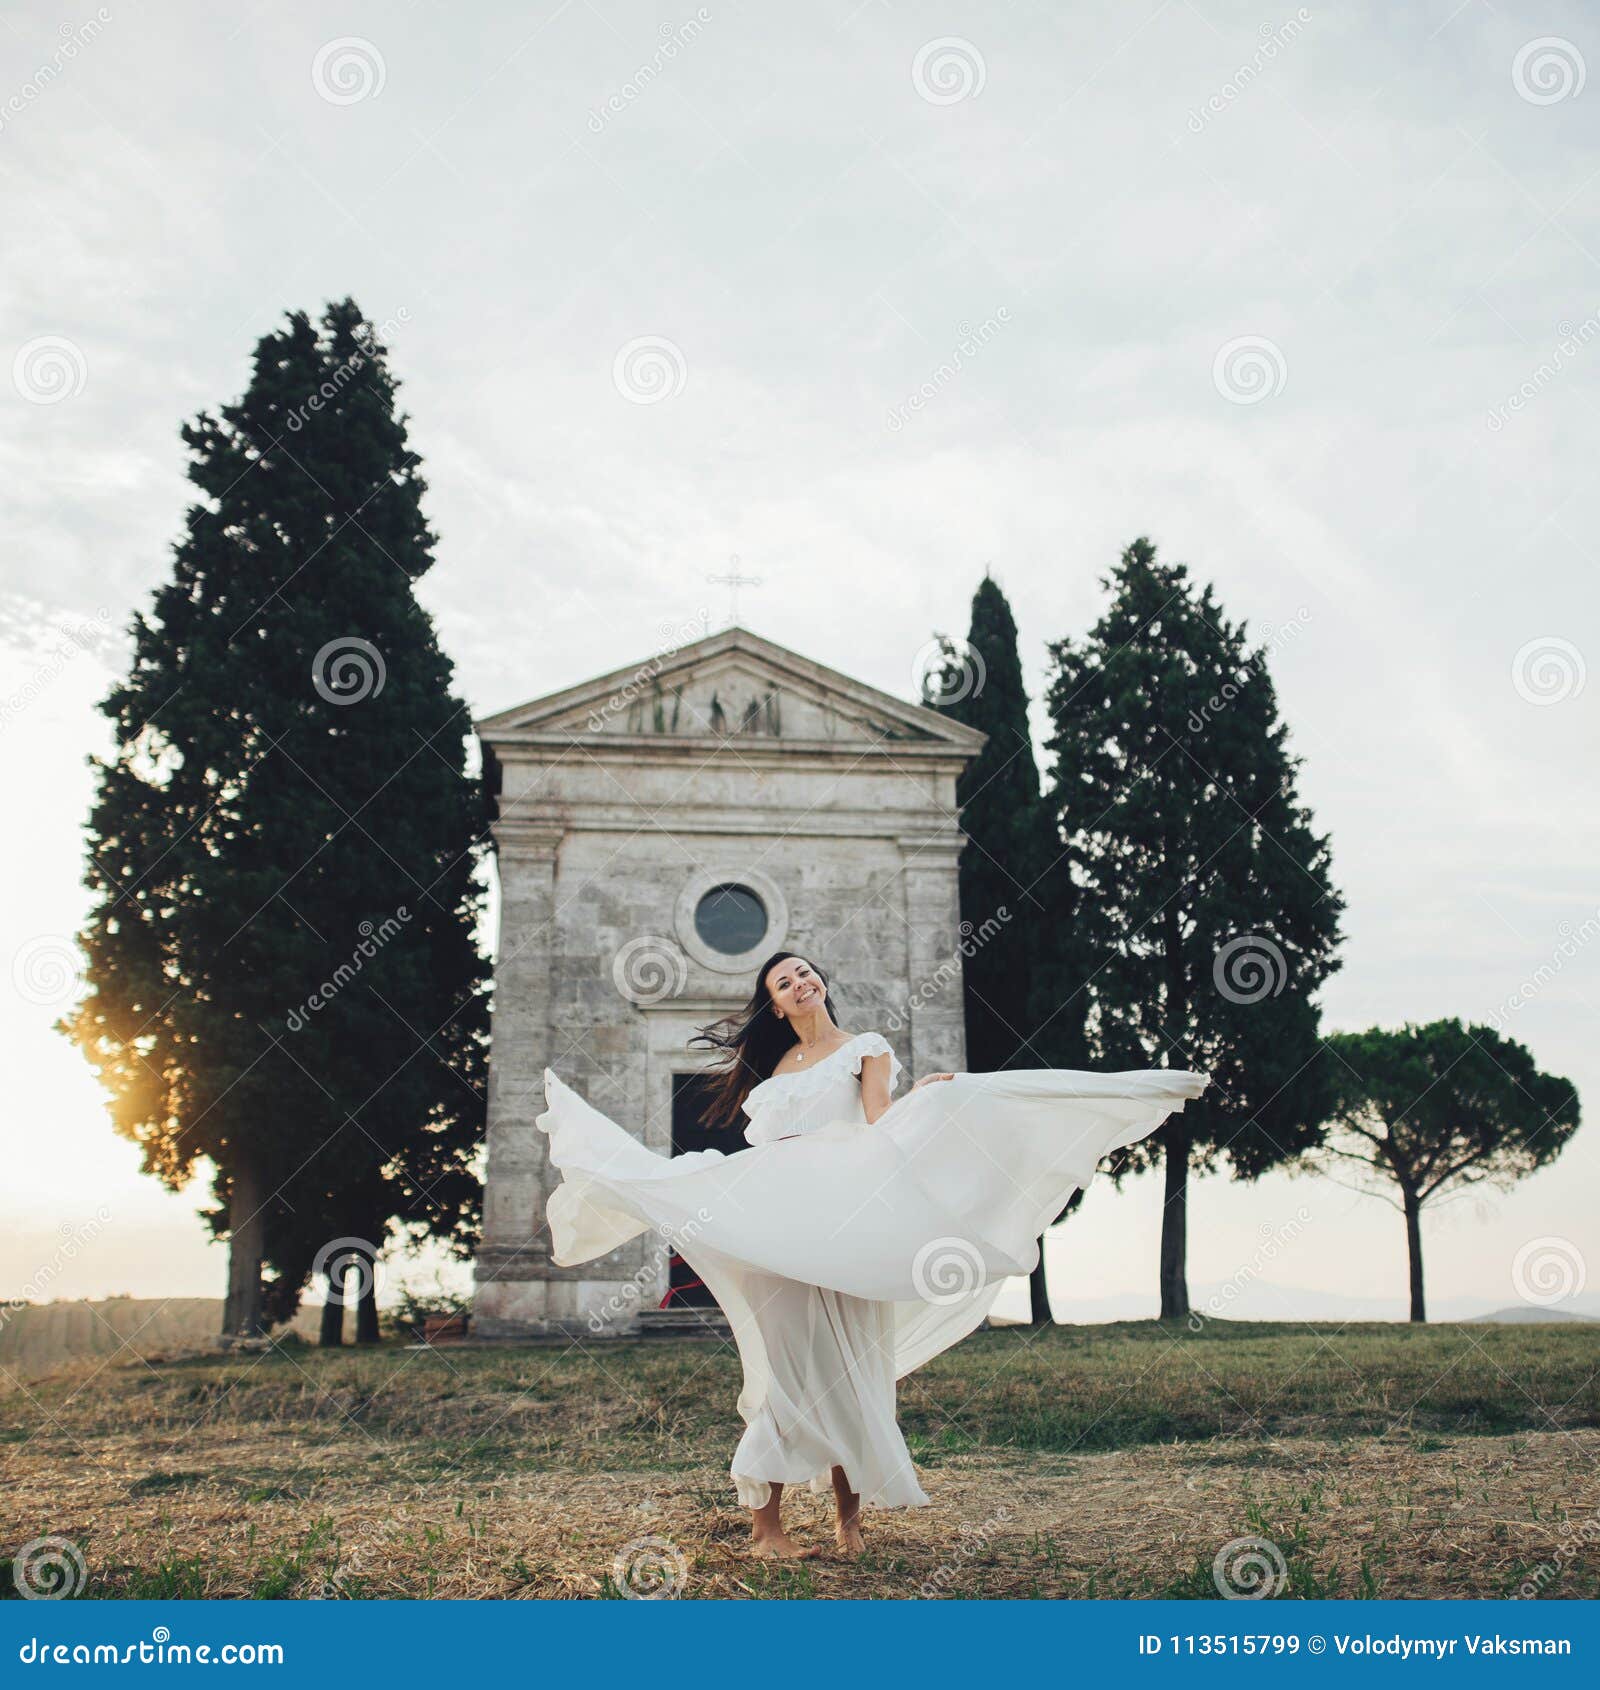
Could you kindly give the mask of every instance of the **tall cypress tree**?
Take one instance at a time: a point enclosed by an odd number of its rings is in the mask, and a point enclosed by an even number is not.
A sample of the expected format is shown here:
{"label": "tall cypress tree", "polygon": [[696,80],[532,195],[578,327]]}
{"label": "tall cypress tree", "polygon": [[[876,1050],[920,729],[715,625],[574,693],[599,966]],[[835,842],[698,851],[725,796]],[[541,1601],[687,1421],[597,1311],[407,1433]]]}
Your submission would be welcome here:
{"label": "tall cypress tree", "polygon": [[1295,793],[1299,758],[1289,755],[1264,646],[1250,650],[1245,625],[1226,622],[1208,584],[1198,592],[1185,566],[1160,564],[1147,538],[1127,547],[1108,581],[1113,602],[1084,643],[1055,642],[1047,697],[1053,761],[1049,799],[1082,877],[1080,902],[1104,951],[1095,973],[1091,1026],[1098,1060],[1112,1068],[1160,1065],[1206,1071],[1214,1084],[1123,1160],[1123,1172],[1163,1163],[1166,1187],[1159,1273],[1163,1320],[1187,1315],[1186,1198],[1190,1171],[1210,1171],[1224,1155],[1238,1177],[1252,1178],[1318,1142],[1330,1095],[1313,995],[1335,967],[1342,899],[1330,883],[1331,852]]}
{"label": "tall cypress tree", "polygon": [[292,1312],[312,1265],[335,1238],[353,1236],[375,1251],[393,1223],[469,1243],[479,1200],[468,1162],[483,1127],[487,973],[472,932],[483,898],[473,879],[487,821],[481,789],[466,769],[469,720],[414,586],[434,563],[421,480],[377,333],[348,299],[313,323],[301,312],[259,342],[245,397],[182,429],[202,501],[190,508],[171,577],[134,621],[132,671],[100,706],[115,726],[116,755],[99,760],[86,881],[97,900],[83,938],[90,992],[66,1024],[108,1086],[116,1129],[142,1146],[145,1168],[178,1190],[206,1158],[214,1169],[211,1226],[231,1244],[225,1332],[244,1335]]}
{"label": "tall cypress tree", "polygon": [[[928,697],[943,713],[988,735],[987,743],[958,778],[956,793],[965,841],[959,863],[959,893],[965,939],[963,966],[965,1026],[969,1066],[976,1072],[1047,1066],[1082,1066],[1081,1060],[1058,1060],[1082,1022],[1082,998],[1061,1016],[1053,1003],[1042,1010],[1036,980],[1042,966],[1070,975],[1072,964],[1050,919],[1062,851],[1041,797],[1013,610],[1001,588],[986,572],[973,597],[966,647],[945,640],[942,666]],[[1031,1318],[1036,1325],[1050,1321],[1042,1237],[1039,1258],[1030,1279]],[[1048,1039],[1035,1039],[1047,1016]]]}

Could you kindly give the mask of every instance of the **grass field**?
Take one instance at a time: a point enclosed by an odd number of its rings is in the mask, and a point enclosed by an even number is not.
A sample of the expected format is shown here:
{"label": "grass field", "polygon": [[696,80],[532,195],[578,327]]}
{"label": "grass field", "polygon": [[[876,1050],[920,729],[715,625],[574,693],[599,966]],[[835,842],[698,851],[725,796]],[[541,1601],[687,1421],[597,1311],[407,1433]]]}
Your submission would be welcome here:
{"label": "grass field", "polygon": [[0,1551],[49,1537],[67,1540],[83,1596],[609,1597],[666,1586],[684,1597],[1196,1597],[1249,1585],[1253,1569],[1282,1597],[1600,1596],[1600,1337],[1591,1327],[1251,1325],[1217,1322],[1198,1334],[1151,1324],[981,1331],[900,1383],[900,1417],[932,1508],[867,1512],[865,1558],[833,1555],[830,1500],[790,1490],[784,1516],[794,1535],[826,1546],[827,1559],[778,1566],[745,1558],[749,1516],[737,1507],[727,1467],[737,1435],[738,1356],[728,1345],[654,1340],[570,1348],[320,1351],[296,1344],[258,1355],[89,1366],[0,1390]]}
{"label": "grass field", "polygon": [[[10,1307],[0,1304],[0,1368],[15,1379],[29,1380],[59,1369],[64,1362],[118,1356],[123,1359],[168,1356],[176,1352],[213,1349],[222,1324],[222,1301],[209,1298],[142,1299],[115,1297],[95,1301],[79,1300]],[[315,1336],[321,1307],[302,1309],[291,1326],[309,1339]]]}

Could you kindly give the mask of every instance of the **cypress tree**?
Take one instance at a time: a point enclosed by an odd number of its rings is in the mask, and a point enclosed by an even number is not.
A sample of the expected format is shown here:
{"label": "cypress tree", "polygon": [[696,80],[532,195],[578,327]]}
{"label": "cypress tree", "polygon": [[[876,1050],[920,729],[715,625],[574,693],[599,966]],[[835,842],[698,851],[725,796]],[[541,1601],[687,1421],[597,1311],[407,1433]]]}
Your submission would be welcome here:
{"label": "cypress tree", "polygon": [[1210,1073],[1213,1086],[1122,1158],[1121,1172],[1163,1164],[1165,1191],[1160,1268],[1161,1318],[1187,1316],[1186,1203],[1189,1173],[1210,1171],[1225,1156],[1237,1177],[1253,1178],[1320,1141],[1329,1095],[1314,994],[1335,967],[1342,899],[1330,883],[1331,852],[1296,793],[1300,759],[1289,754],[1263,646],[1250,650],[1245,625],[1226,622],[1209,584],[1197,591],[1184,565],[1163,565],[1142,536],[1124,551],[1106,585],[1113,601],[1084,643],[1054,642],[1047,697],[1053,761],[1049,804],[1073,849],[1079,907],[1099,949],[1090,1022],[1096,1058],[1110,1069],[1168,1065]]}
{"label": "cypress tree", "polygon": [[[1036,1035],[1044,1023],[1035,980],[1047,958],[1051,974],[1072,969],[1051,919],[1051,893],[1059,857],[1048,812],[1043,808],[1014,615],[1002,588],[986,573],[973,596],[966,646],[942,640],[943,660],[926,697],[945,714],[988,735],[986,744],[957,780],[960,825],[967,837],[958,864],[963,936],[964,1015],[969,1068],[976,1072],[1051,1066],[1082,1066],[1043,1055]],[[1039,1258],[1030,1278],[1031,1319],[1037,1325],[1050,1321],[1042,1237]],[[1057,1053],[1071,1045],[1071,1011],[1066,1019],[1050,1014],[1046,1048]]]}
{"label": "cypress tree", "polygon": [[145,1168],[176,1190],[209,1162],[216,1205],[206,1217],[231,1246],[224,1332],[246,1335],[292,1313],[318,1254],[343,1235],[379,1249],[393,1224],[469,1246],[479,1201],[469,1159],[483,1132],[487,973],[472,933],[483,899],[473,880],[487,821],[481,789],[466,768],[469,721],[415,586],[434,562],[421,479],[378,335],[349,299],[328,308],[317,327],[300,311],[260,341],[244,398],[183,428],[201,501],[190,507],[170,578],[134,620],[132,670],[100,706],[115,727],[115,755],[99,760],[85,881],[97,900],[83,936],[90,991],[65,1026],[109,1087],[114,1126],[141,1146]]}

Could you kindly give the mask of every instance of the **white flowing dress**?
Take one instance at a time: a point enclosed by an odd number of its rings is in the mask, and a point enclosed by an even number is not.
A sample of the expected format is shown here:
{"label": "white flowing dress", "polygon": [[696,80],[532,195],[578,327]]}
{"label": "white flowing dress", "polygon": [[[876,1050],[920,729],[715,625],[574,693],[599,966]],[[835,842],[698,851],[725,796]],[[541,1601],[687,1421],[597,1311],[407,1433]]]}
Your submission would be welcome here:
{"label": "white flowing dress", "polygon": [[728,1154],[711,1148],[670,1158],[650,1150],[545,1069],[547,1110],[536,1118],[563,1178],[546,1203],[554,1263],[567,1267],[592,1260],[655,1228],[698,1274],[729,1320],[744,1372],[737,1406],[746,1427],[729,1468],[742,1506],[765,1506],[773,1481],[829,1490],[835,1464],[866,1507],[895,1508],[928,1504],[895,1417],[895,1382],[981,1325],[1008,1279],[1037,1265],[1040,1235],[1108,1152],[1147,1136],[1210,1083],[1207,1076],[1180,1070],[1089,1071],[1027,1070],[961,1075],[905,1093],[869,1126],[861,1103],[860,1070],[867,1054],[889,1054],[892,1092],[901,1066],[882,1035],[863,1032],[810,1067],[762,1081],[745,1099],[747,1149]]}

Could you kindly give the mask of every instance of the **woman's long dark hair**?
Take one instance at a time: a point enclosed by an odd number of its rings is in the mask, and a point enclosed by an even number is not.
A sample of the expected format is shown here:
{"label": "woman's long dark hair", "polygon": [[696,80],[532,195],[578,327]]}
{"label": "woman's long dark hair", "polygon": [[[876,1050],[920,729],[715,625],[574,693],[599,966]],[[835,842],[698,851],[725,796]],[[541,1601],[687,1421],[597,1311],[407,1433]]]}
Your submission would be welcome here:
{"label": "woman's long dark hair", "polygon": [[[759,967],[752,995],[741,1010],[697,1030],[688,1045],[723,1050],[727,1058],[712,1070],[713,1077],[707,1087],[706,1126],[715,1129],[730,1127],[739,1120],[742,1104],[754,1086],[771,1076],[783,1054],[799,1041],[790,1023],[775,1016],[766,980],[770,971],[789,957],[801,957],[795,950],[778,950]],[[827,976],[818,965],[807,962],[824,988],[824,1008],[837,1025],[837,1013],[828,990]]]}

